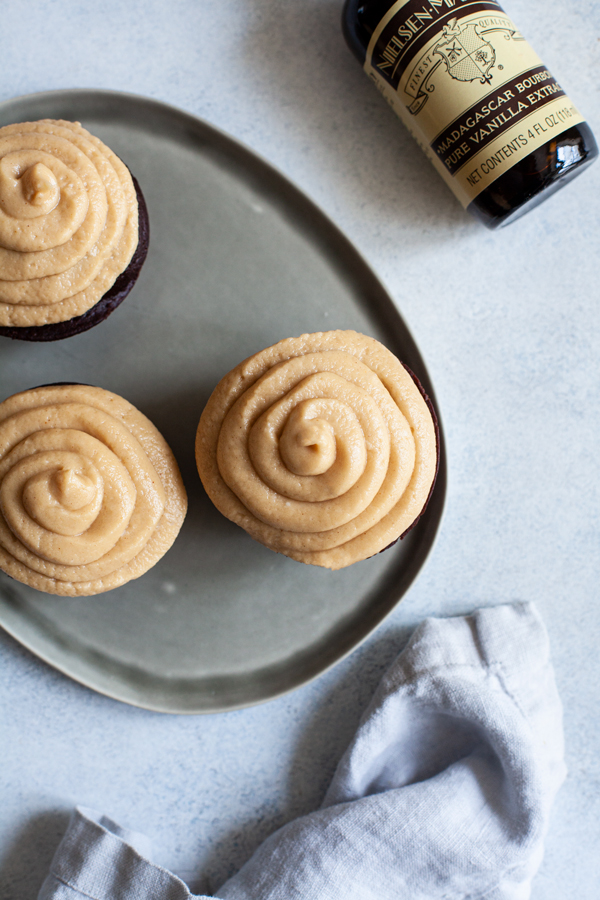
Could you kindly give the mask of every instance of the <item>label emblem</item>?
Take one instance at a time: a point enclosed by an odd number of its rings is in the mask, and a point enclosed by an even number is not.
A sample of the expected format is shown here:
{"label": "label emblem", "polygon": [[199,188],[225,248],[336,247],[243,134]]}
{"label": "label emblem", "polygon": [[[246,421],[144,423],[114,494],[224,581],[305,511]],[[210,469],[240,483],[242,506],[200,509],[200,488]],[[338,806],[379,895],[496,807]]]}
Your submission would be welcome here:
{"label": "label emblem", "polygon": [[427,0],[396,0],[372,34],[365,58],[365,71],[417,139],[435,167],[465,207],[500,176],[538,148],[584,120],[554,78],[495,0]]}
{"label": "label emblem", "polygon": [[433,53],[441,56],[446,64],[448,73],[453,79],[464,82],[471,82],[479,79],[482,84],[490,84],[492,77],[489,73],[496,60],[496,55],[493,46],[480,35],[477,24],[468,24],[460,28],[457,24],[457,18],[452,18],[443,29],[443,40],[434,47]]}

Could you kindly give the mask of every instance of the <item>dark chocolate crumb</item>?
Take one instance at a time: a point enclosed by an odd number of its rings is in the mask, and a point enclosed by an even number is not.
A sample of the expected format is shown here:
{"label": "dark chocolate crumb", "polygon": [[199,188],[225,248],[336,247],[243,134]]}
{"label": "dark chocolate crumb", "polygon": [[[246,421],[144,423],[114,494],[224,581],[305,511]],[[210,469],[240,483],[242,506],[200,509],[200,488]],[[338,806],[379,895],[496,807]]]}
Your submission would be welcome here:
{"label": "dark chocolate crumb", "polygon": [[436,482],[440,464],[440,435],[438,419],[435,410],[431,401],[419,379],[406,364],[401,363],[412,378],[426,403],[431,414],[434,426],[436,439],[436,468],[433,480],[426,500],[419,514],[402,534],[379,552],[382,553],[396,544],[398,540],[402,540],[416,525],[425,511],[432,495]]}

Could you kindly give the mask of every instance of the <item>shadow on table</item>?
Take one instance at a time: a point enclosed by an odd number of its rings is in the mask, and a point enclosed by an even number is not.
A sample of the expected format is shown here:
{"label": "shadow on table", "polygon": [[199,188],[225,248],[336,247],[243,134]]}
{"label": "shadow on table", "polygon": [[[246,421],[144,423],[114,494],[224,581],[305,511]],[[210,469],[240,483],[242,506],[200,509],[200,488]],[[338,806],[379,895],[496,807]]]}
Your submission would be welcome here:
{"label": "shadow on table", "polygon": [[49,871],[52,860],[58,846],[67,829],[70,816],[69,812],[54,811],[36,815],[15,837],[0,865],[0,900],[35,900],[42,885]]}
{"label": "shadow on table", "polygon": [[203,866],[203,874],[189,886],[196,892],[213,893],[244,864],[267,837],[288,822],[319,808],[341,757],[355,733],[361,717],[369,703],[385,671],[403,648],[414,628],[407,627],[393,629],[371,640],[368,645],[356,650],[348,662],[338,665],[335,681],[323,695],[304,727],[290,766],[287,796],[281,807],[260,809],[242,825],[234,829],[216,844],[211,855]]}
{"label": "shadow on table", "polygon": [[407,130],[384,102],[345,43],[341,28],[342,0],[305,0],[301,3],[278,3],[271,0],[247,0],[254,17],[239,50],[250,77],[255,79],[259,93],[272,95],[278,118],[284,131],[283,138],[296,156],[295,171],[300,172],[297,156],[306,157],[311,172],[317,167],[361,218],[373,216],[377,226],[396,219],[411,227],[404,237],[409,245],[431,244],[433,231],[437,240],[456,239],[456,229],[473,229],[478,227],[462,210]]}

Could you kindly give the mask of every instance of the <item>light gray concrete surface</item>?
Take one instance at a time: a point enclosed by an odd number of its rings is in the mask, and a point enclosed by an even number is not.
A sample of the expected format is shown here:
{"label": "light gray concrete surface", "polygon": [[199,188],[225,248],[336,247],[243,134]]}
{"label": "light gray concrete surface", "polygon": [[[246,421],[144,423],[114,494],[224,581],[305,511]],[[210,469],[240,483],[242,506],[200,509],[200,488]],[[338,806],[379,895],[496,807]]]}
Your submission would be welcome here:
{"label": "light gray concrete surface", "polygon": [[[169,717],[131,708],[87,690],[44,665],[0,631],[0,854],[0,899],[34,899],[74,803],[89,805],[154,838],[159,862],[181,875],[196,892],[215,890],[275,827],[318,806],[333,770],[381,674],[417,623],[430,614],[445,616],[511,600],[536,600],[549,629],[559,689],[564,703],[568,777],[555,805],[543,864],[534,885],[533,900],[595,900],[600,888],[600,719],[598,715],[600,439],[598,278],[600,163],[537,210],[498,234],[487,232],[465,214],[370,84],[345,46],[339,27],[341,0],[137,0],[96,3],[4,0],[1,6],[2,51],[0,100],[43,90],[76,87],[119,89],[167,101],[202,117],[247,143],[290,177],[338,223],[386,283],[420,346],[434,383],[446,429],[450,477],[446,517],[433,556],[404,601],[370,639],[343,662],[305,688],[260,707],[212,717]],[[506,9],[600,134],[600,5],[594,0],[507,0]]]}

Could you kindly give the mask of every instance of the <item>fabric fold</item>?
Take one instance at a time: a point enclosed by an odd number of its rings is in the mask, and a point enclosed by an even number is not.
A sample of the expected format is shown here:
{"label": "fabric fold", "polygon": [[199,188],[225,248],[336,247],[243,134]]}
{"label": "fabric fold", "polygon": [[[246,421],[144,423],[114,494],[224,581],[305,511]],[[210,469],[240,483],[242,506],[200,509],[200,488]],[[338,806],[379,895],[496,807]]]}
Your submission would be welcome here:
{"label": "fabric fold", "polygon": [[[553,674],[546,631],[534,604],[516,604],[479,610],[471,616],[425,620],[387,672],[336,771],[321,809],[285,825],[268,838],[236,875],[218,890],[220,900],[432,900],[526,900],[541,859],[551,805],[566,773],[563,757],[562,712]],[[59,850],[39,900],[76,900],[81,894],[99,900],[187,900],[192,896],[182,881],[139,855],[140,844],[112,824],[78,810]]]}
{"label": "fabric fold", "polygon": [[[193,896],[182,880],[165,869],[151,862],[152,844],[145,835],[123,828],[102,814],[90,809],[79,807],[74,810],[66,833],[55,855],[50,872],[38,896],[38,900],[80,900],[85,897],[91,900],[190,900]],[[199,896],[196,900],[208,900]]]}

